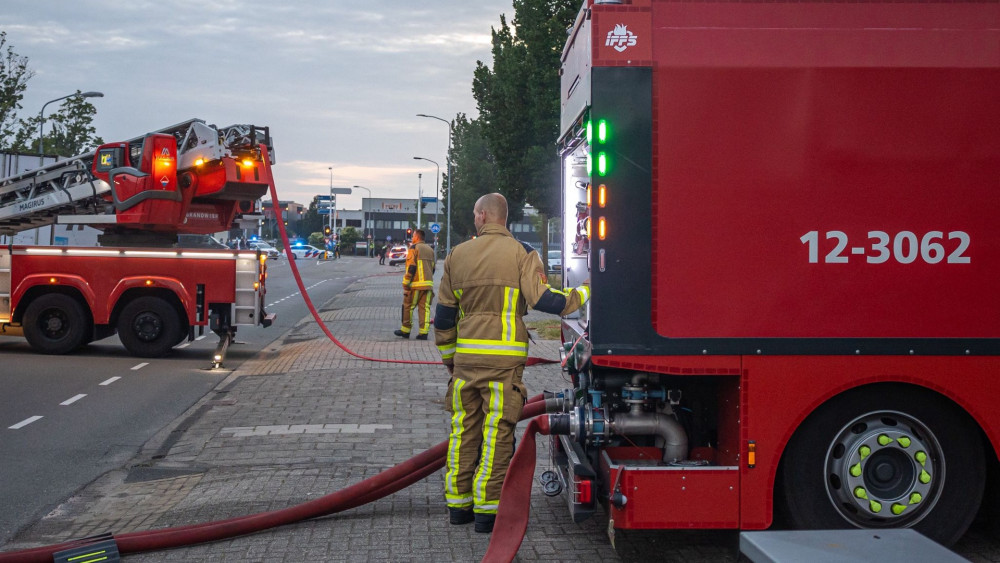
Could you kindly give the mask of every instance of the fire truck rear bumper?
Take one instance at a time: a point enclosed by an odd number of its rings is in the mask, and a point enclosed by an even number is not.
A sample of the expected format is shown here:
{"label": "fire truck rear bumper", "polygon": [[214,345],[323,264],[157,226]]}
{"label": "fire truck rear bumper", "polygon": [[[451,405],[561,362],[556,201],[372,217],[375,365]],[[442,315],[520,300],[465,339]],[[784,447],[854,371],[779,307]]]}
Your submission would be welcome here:
{"label": "fire truck rear bumper", "polygon": [[567,497],[569,511],[573,521],[579,523],[591,517],[595,510],[595,473],[580,445],[570,437],[565,435],[552,435],[550,439],[550,454],[553,465],[558,469],[557,473],[558,479]]}

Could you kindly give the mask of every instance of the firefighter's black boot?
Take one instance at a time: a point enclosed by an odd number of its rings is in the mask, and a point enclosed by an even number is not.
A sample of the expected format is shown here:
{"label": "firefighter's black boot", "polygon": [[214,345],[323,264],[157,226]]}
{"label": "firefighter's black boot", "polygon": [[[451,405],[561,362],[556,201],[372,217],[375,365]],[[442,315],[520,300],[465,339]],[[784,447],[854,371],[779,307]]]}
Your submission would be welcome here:
{"label": "firefighter's black boot", "polygon": [[428,334],[419,334],[414,338],[417,340],[427,340],[428,338]]}
{"label": "firefighter's black boot", "polygon": [[409,333],[401,331],[400,329],[396,329],[393,334],[397,336],[402,338],[409,339]]}
{"label": "firefighter's black boot", "polygon": [[494,514],[475,513],[475,532],[480,533],[491,533],[493,529],[496,517],[496,515]]}
{"label": "firefighter's black boot", "polygon": [[449,520],[451,525],[464,525],[473,522],[475,517],[471,508],[463,509],[453,507],[449,507]]}

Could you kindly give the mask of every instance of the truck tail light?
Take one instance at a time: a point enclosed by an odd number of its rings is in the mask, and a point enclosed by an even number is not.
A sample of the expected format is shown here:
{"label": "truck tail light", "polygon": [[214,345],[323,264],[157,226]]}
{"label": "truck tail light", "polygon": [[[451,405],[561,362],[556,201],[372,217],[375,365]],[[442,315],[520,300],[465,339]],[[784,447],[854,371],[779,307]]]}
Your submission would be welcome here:
{"label": "truck tail light", "polygon": [[586,479],[582,479],[574,475],[573,485],[575,498],[578,503],[583,504],[590,504],[593,500],[592,480]]}
{"label": "truck tail light", "polygon": [[607,190],[606,185],[602,184],[598,188],[598,206],[601,208],[605,208],[607,201]]}
{"label": "truck tail light", "polygon": [[606,222],[605,217],[601,216],[598,220],[598,238],[601,240],[605,240],[607,231]]}
{"label": "truck tail light", "polygon": [[587,199],[586,200],[587,206],[589,209],[592,205],[592,186],[589,182],[587,185],[586,194]]}

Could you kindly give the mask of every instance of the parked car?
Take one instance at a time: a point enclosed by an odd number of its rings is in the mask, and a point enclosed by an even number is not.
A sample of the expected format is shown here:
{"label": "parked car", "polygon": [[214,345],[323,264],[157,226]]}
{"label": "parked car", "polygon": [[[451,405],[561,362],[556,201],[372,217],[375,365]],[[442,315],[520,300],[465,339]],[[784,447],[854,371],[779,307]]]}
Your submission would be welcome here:
{"label": "parked car", "polygon": [[548,269],[549,273],[556,273],[561,272],[562,268],[562,250],[548,250]]}
{"label": "parked car", "polygon": [[292,259],[310,258],[313,259],[323,257],[326,251],[310,245],[297,245],[291,247]]}
{"label": "parked car", "polygon": [[393,266],[405,262],[407,253],[407,246],[393,246],[389,251],[387,255],[388,265]]}
{"label": "parked car", "polygon": [[280,258],[281,253],[278,249],[263,241],[253,241],[247,245],[252,249],[260,250],[267,255],[269,259],[273,259]]}

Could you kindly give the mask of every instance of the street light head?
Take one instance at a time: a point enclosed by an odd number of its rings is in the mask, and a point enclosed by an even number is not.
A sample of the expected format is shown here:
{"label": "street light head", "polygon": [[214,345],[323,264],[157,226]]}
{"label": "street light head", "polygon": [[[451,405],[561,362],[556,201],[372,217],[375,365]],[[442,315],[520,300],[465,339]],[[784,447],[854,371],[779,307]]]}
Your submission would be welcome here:
{"label": "street light head", "polygon": [[104,97],[104,94],[102,92],[91,91],[80,94],[80,96],[85,98],[100,97]]}

